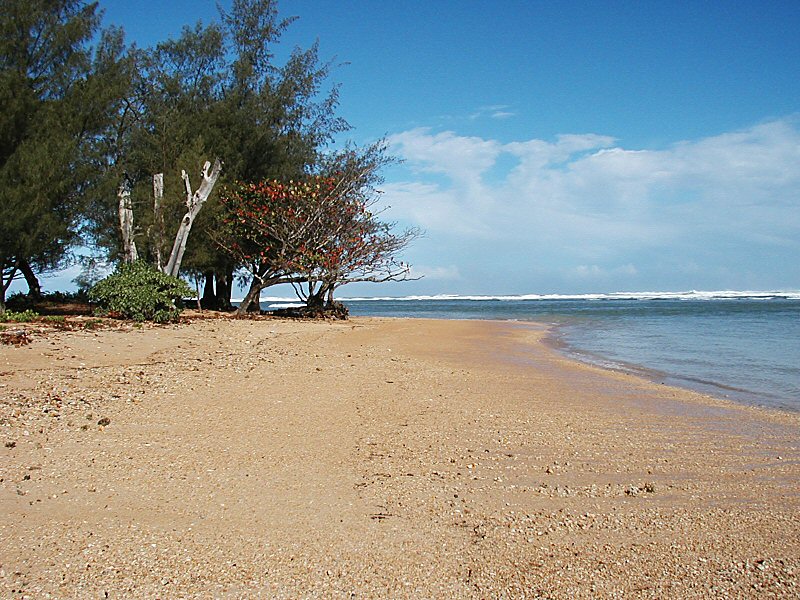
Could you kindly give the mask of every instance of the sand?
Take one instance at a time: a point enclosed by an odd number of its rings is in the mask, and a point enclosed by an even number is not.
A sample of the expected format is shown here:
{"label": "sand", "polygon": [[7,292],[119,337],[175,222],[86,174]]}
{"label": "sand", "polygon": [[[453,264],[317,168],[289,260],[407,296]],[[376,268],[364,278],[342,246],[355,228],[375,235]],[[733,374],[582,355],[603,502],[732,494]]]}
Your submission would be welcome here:
{"label": "sand", "polygon": [[181,325],[112,331],[49,333],[22,347],[0,346],[0,597],[9,598],[797,598],[800,593],[800,415],[748,407],[571,362],[544,344],[545,326],[494,322],[358,319],[336,323],[211,319]]}

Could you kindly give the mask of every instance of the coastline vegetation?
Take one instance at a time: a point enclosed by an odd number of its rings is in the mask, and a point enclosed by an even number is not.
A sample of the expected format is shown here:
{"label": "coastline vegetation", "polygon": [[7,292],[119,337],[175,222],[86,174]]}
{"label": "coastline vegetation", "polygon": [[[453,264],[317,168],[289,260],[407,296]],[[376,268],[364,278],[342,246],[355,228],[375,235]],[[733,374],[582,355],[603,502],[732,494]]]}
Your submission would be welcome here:
{"label": "coastline vegetation", "polygon": [[132,263],[121,263],[114,272],[93,286],[89,293],[89,299],[97,305],[96,315],[105,316],[118,316],[136,321],[150,321],[161,323],[176,320],[181,310],[181,299],[195,294],[186,282],[161,272],[142,261],[136,261]]}
{"label": "coastline vegetation", "polygon": [[[317,45],[291,51],[281,63],[275,54],[282,34],[296,18],[279,16],[276,0],[234,0],[215,22],[184,27],[180,36],[144,49],[127,43],[121,27],[100,28],[101,5],[77,0],[7,0],[0,9],[0,170],[0,314],[6,310],[6,294],[13,280],[25,279],[30,304],[44,299],[38,276],[80,261],[84,268],[76,283],[108,313],[155,320],[172,319],[180,308],[179,300],[165,306],[144,277],[120,276],[144,263],[155,273],[184,279],[183,298],[193,295],[185,281],[193,282],[202,307],[231,310],[231,292],[236,281],[250,285],[239,314],[255,307],[261,290],[278,283],[291,283],[308,307],[304,314],[347,314],[333,299],[336,288],[352,281],[384,281],[410,278],[410,268],[397,256],[420,232],[409,230],[397,232],[394,224],[381,221],[377,206],[382,168],[391,162],[385,142],[335,149],[334,139],[351,127],[338,113],[339,87],[330,80],[333,64],[320,59]],[[99,284],[110,265],[118,268],[111,282]],[[92,256],[78,256],[87,247]]]}

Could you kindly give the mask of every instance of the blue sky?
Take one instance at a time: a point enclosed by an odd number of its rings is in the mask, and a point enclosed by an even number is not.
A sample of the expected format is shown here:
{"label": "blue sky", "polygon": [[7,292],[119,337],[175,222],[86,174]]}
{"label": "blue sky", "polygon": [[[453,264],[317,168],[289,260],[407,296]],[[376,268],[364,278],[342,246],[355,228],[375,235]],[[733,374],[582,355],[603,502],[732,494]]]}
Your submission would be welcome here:
{"label": "blue sky", "polygon": [[[341,113],[354,127],[347,137],[363,144],[385,135],[403,164],[388,170],[383,199],[390,219],[424,228],[427,234],[405,254],[423,279],[415,282],[345,288],[343,295],[571,293],[622,291],[712,289],[800,289],[800,34],[800,2],[614,2],[294,0],[280,3],[281,14],[300,16],[283,38],[278,55],[319,40],[321,56],[343,64],[334,70],[332,80],[341,83]],[[105,22],[123,25],[130,39],[144,46],[178,33],[183,25],[217,18],[214,1],[130,2],[104,1]]]}

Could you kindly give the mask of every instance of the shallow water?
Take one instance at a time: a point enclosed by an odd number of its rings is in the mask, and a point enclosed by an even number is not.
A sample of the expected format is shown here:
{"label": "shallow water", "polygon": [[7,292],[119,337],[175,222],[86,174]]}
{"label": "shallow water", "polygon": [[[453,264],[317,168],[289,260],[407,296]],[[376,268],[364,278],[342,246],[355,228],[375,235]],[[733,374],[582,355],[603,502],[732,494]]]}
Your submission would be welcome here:
{"label": "shallow water", "polygon": [[462,298],[452,297],[367,300],[345,300],[353,315],[427,318],[529,320],[553,324],[556,341],[565,352],[582,360],[610,368],[630,370],[672,384],[680,385],[749,404],[800,410],[800,295],[793,293],[715,295],[695,293],[691,295],[652,294],[623,296]]}

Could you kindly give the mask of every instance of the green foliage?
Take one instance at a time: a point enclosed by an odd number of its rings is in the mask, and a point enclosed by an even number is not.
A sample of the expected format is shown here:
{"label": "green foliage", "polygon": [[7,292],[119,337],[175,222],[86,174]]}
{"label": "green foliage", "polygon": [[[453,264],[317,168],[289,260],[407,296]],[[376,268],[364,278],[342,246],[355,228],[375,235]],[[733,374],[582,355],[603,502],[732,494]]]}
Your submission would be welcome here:
{"label": "green foliage", "polygon": [[121,264],[116,271],[96,284],[89,292],[90,299],[99,305],[99,314],[115,314],[137,321],[165,322],[175,320],[181,312],[181,299],[185,297],[194,297],[195,293],[186,282],[164,274],[141,261],[130,264]]}
{"label": "green foliage", "polygon": [[13,322],[17,323],[30,322],[35,320],[39,317],[38,313],[31,310],[27,310],[20,312],[9,311],[8,310],[0,315],[0,321],[7,322]]}
{"label": "green foliage", "polygon": [[[99,327],[102,323],[102,319],[91,319],[83,322],[83,328],[86,330],[93,330]],[[135,324],[140,326],[139,322]]]}
{"label": "green foliage", "polygon": [[[9,285],[24,264],[28,281],[36,281],[33,274],[63,266],[71,246],[78,242],[86,193],[96,184],[98,174],[96,145],[107,129],[111,115],[122,100],[125,75],[120,69],[123,46],[121,30],[108,30],[97,36],[101,15],[97,4],[76,0],[4,0],[0,5],[0,117],[0,286],[0,311]],[[94,50],[88,45],[95,39]]]}
{"label": "green foliage", "polygon": [[44,293],[41,298],[42,301],[57,303],[68,303],[73,302],[77,303],[84,302],[88,302],[88,297],[86,289],[81,289],[71,292],[65,292],[59,291]]}
{"label": "green foliage", "polygon": [[[136,68],[126,110],[119,113],[118,137],[108,141],[110,159],[107,171],[116,177],[93,202],[86,229],[96,244],[107,250],[110,260],[118,258],[119,232],[116,189],[125,172],[134,182],[133,195],[138,256],[153,264],[168,257],[178,225],[186,210],[186,193],[180,170],[188,172],[194,189],[199,185],[198,173],[205,160],[222,159],[224,166],[218,187],[238,181],[252,182],[267,179],[296,179],[312,171],[322,148],[350,126],[336,115],[339,88],[328,80],[333,65],[320,60],[318,46],[295,50],[282,62],[275,57],[275,47],[294,19],[279,16],[277,0],[232,0],[221,7],[218,21],[184,27],[179,36],[135,53]],[[215,243],[223,211],[215,189],[194,222],[182,262],[182,273],[203,278],[207,273],[232,274],[239,264]],[[164,194],[158,217],[152,209],[152,175],[164,173]]]}
{"label": "green foliage", "polygon": [[42,317],[43,321],[51,324],[55,324],[62,325],[66,323],[66,318],[62,315],[49,315]]}

